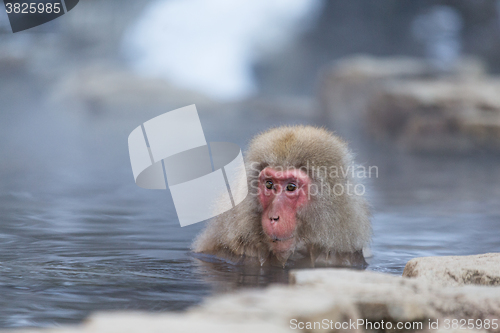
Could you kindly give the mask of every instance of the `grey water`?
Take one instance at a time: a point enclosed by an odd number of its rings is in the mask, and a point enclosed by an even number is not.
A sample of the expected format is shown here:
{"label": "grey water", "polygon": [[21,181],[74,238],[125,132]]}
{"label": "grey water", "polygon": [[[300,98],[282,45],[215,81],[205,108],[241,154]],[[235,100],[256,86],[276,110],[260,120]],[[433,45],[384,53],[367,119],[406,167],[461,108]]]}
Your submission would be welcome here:
{"label": "grey water", "polygon": [[[31,98],[14,98],[4,86],[0,94],[2,102],[0,113],[0,313],[0,327],[41,327],[80,322],[92,312],[128,310],[161,311],[177,311],[201,303],[206,296],[242,288],[261,288],[273,283],[288,283],[288,271],[280,268],[255,268],[218,262],[201,262],[190,253],[190,244],[205,223],[180,228],[169,191],[145,190],[135,186],[128,158],[127,138],[130,131],[151,116],[144,115],[118,126],[120,116],[73,115],[71,110],[54,110],[38,102],[37,91],[27,91]],[[367,180],[367,194],[372,205],[374,234],[368,270],[400,275],[408,259],[425,256],[466,255],[500,251],[500,159],[487,153],[467,156],[408,155],[389,148],[375,148],[368,145],[356,149],[358,163],[378,166],[378,177]],[[219,112],[198,107],[207,140],[234,142],[245,148],[253,135],[271,126],[301,123],[324,125],[309,117],[275,115],[254,110],[250,106],[232,105]]]}

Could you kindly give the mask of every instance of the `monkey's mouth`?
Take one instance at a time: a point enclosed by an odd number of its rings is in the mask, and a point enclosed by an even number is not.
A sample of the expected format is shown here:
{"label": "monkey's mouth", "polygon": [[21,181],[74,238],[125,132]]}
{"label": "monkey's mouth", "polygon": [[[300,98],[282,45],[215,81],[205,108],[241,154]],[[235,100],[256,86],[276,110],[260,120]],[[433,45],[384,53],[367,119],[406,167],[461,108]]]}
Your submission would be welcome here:
{"label": "monkey's mouth", "polygon": [[280,238],[275,235],[271,235],[270,244],[269,244],[271,249],[273,253],[288,257],[289,254],[294,251],[296,240],[295,241],[295,236],[296,235],[292,234],[290,236],[284,235],[279,235],[283,237]]}
{"label": "monkey's mouth", "polygon": [[275,236],[271,236],[273,237],[271,239],[273,243],[282,241],[286,241],[291,239],[294,238],[294,235],[291,235],[291,236],[284,238],[279,238]]}

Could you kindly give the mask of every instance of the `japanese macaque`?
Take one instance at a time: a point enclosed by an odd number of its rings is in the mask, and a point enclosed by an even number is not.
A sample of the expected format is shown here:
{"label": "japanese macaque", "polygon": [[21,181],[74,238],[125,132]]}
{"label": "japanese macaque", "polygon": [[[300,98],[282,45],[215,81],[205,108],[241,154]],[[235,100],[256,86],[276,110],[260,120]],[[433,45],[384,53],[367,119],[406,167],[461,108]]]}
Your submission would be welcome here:
{"label": "japanese macaque", "polygon": [[246,165],[249,193],[245,200],[229,211],[214,218],[194,242],[192,250],[238,261],[245,259],[257,260],[262,264],[282,265],[306,262],[315,265],[346,266],[364,266],[363,248],[367,247],[371,238],[371,229],[369,208],[353,172],[354,165],[352,155],[345,142],[326,130],[309,126],[290,126],[272,129],[257,136],[251,141],[246,157]]}

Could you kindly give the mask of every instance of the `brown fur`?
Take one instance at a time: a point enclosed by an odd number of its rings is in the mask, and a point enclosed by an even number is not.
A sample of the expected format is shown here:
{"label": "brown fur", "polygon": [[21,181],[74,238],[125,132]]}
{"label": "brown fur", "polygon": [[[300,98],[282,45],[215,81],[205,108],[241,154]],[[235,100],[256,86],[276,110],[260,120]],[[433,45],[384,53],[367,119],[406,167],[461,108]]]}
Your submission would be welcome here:
{"label": "brown fur", "polygon": [[[194,251],[238,258],[256,257],[261,263],[274,258],[261,225],[262,208],[257,198],[256,191],[259,173],[266,167],[296,167],[306,171],[318,189],[323,189],[323,195],[312,196],[309,204],[297,212],[297,233],[300,243],[296,249],[297,253],[310,253],[313,263],[321,253],[326,259],[334,257],[334,263],[351,254],[360,254],[363,248],[370,242],[371,234],[370,216],[368,206],[364,198],[356,195],[335,195],[333,191],[327,192],[327,187],[333,189],[336,184],[345,185],[348,180],[352,185],[358,183],[352,176],[352,171],[343,176],[342,171],[354,167],[352,156],[345,142],[326,130],[309,126],[289,126],[271,129],[255,137],[251,142],[246,157],[246,169],[250,193],[244,201],[231,210],[214,218],[197,238],[193,244]],[[330,172],[330,167],[337,167],[338,177]],[[328,167],[327,172],[318,172],[317,167]],[[283,264],[289,258],[276,258]]]}

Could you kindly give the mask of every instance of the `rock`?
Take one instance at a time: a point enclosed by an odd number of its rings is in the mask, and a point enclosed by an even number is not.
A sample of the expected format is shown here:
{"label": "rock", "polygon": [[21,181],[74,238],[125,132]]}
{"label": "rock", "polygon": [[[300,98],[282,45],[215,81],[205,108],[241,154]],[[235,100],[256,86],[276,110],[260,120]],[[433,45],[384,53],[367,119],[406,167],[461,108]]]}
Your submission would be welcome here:
{"label": "rock", "polygon": [[472,152],[477,149],[482,148],[496,151],[500,150],[500,79],[494,78],[485,78],[478,80],[464,80],[450,79],[428,80],[407,80],[395,81],[384,84],[371,98],[368,108],[367,118],[369,125],[369,132],[380,141],[391,142],[407,150],[431,152]]}
{"label": "rock", "polygon": [[243,324],[241,321],[228,317],[222,320],[218,317],[214,318],[196,314],[164,314],[142,313],[115,313],[111,314],[101,313],[90,317],[78,332],[81,333],[104,333],[161,332],[184,333],[200,332],[207,333],[232,333],[236,332],[247,333],[261,332],[266,333],[279,332],[290,332],[286,327],[281,327],[269,322],[261,321],[247,321]]}
{"label": "rock", "polygon": [[496,286],[500,285],[500,253],[490,253],[481,255],[465,256],[431,257],[416,258],[409,261],[406,265],[403,274],[406,277],[418,278],[424,280],[434,283],[440,283],[447,286],[460,286],[473,284],[476,285],[485,285]]}
{"label": "rock", "polygon": [[357,310],[357,318],[363,318],[376,321],[381,319],[395,321],[427,322],[431,320],[447,318],[497,318],[500,313],[500,288],[477,286],[467,286],[459,288],[446,287],[423,280],[406,278],[371,272],[355,272],[343,270],[324,269],[326,270],[308,270],[292,272],[291,280],[296,285],[313,287],[322,289],[326,295],[335,295],[335,299],[342,296],[348,299],[348,303]]}
{"label": "rock", "polygon": [[69,74],[60,81],[55,88],[52,98],[56,101],[68,99],[86,104],[88,111],[96,113],[118,110],[125,111],[135,108],[155,106],[165,104],[181,104],[193,100],[199,103],[211,103],[210,99],[200,94],[178,88],[161,79],[154,79],[142,77],[130,71],[101,64],[97,64],[82,68]]}
{"label": "rock", "polygon": [[[388,325],[395,329],[398,322],[406,324],[410,331],[429,332],[429,323],[438,321],[441,331],[449,332],[445,320],[464,319],[478,320],[482,323],[500,318],[500,288],[480,286],[446,287],[439,284],[430,283],[423,279],[412,279],[381,273],[343,269],[309,269],[292,271],[290,278],[292,284],[287,286],[276,285],[265,289],[247,290],[210,297],[202,304],[194,307],[183,313],[150,314],[132,313],[97,314],[92,316],[79,327],[53,330],[54,332],[105,333],[150,332],[167,330],[171,332],[287,332],[291,330],[312,332],[343,331],[363,332],[372,328],[377,330],[377,325],[385,325],[385,331],[391,331]],[[500,331],[498,327],[492,330],[490,325],[490,332]],[[478,332],[483,327],[476,326]],[[344,325],[344,329],[340,329],[340,325]]]}
{"label": "rock", "polygon": [[[361,319],[371,323],[389,322],[394,325],[398,322],[405,322],[414,325],[421,325],[424,330],[430,321],[439,320],[442,324],[446,318],[488,319],[498,318],[500,314],[500,288],[469,286],[459,288],[445,287],[416,279],[411,279],[380,273],[342,269],[310,269],[291,271],[291,286],[273,286],[264,290],[251,290],[209,298],[205,303],[188,311],[188,315],[196,315],[198,319],[240,322],[243,328],[246,324],[267,323],[275,327],[288,328],[296,322],[323,322],[324,318],[328,323],[356,322]],[[363,331],[365,327],[356,327],[355,331]],[[312,333],[321,329],[310,329]]]}
{"label": "rock", "polygon": [[[395,80],[425,78],[435,78],[440,77],[426,60],[414,58],[402,57],[379,58],[368,56],[356,56],[338,61],[324,69],[320,77],[319,88],[319,100],[324,117],[338,133],[352,141],[365,134],[371,126],[368,118],[368,114],[373,98],[383,86],[384,84]],[[470,58],[463,58],[448,76],[455,78],[479,78],[484,76],[484,65],[476,59]]]}

